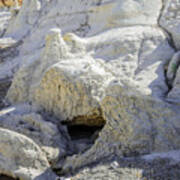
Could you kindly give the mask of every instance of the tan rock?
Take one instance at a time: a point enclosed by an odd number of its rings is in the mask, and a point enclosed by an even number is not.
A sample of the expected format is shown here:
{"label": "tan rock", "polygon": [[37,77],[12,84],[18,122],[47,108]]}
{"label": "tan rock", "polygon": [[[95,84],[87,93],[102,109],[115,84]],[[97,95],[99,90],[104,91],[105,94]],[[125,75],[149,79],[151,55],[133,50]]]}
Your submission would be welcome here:
{"label": "tan rock", "polygon": [[22,0],[0,0],[0,7],[12,7],[17,5],[17,3],[20,7],[22,4]]}

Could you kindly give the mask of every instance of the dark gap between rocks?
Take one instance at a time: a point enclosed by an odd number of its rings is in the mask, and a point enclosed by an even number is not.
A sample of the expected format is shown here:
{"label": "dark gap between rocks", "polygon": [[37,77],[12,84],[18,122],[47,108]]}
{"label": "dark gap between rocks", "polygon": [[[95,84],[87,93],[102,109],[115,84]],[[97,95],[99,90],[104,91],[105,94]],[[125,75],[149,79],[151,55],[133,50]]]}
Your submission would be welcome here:
{"label": "dark gap between rocks", "polygon": [[67,126],[68,131],[71,138],[71,140],[87,139],[90,140],[91,138],[92,142],[95,138],[96,140],[96,137],[103,127],[104,126],[95,126],[79,125],[71,125]]}
{"label": "dark gap between rocks", "polygon": [[[62,160],[62,164],[60,163],[63,167],[66,158],[72,156],[76,154],[80,154],[79,155],[84,153],[92,147],[96,140],[99,136],[99,134],[103,128],[105,124],[104,123],[98,126],[96,125],[92,126],[92,123],[91,125],[87,125],[87,120],[85,124],[75,124],[74,121],[72,125],[71,122],[63,122],[62,124],[66,126],[67,130],[67,132],[70,138],[69,145],[70,145],[69,148],[72,148],[68,150],[71,151],[71,155],[70,153],[69,155],[64,157],[64,160]],[[73,173],[71,171],[67,172],[62,171],[62,169],[60,165],[59,167],[57,167],[53,168],[53,170],[58,176],[62,176],[63,177],[69,174],[69,173]]]}
{"label": "dark gap between rocks", "polygon": [[169,82],[167,76],[168,66],[170,62],[170,61],[164,65],[164,70],[165,82],[168,88],[168,90],[165,95],[165,98],[171,90],[172,88],[172,86]]}
{"label": "dark gap between rocks", "polygon": [[73,120],[69,121],[69,120],[61,122],[61,125],[65,126],[67,130],[67,135],[69,136],[69,140],[68,144],[70,149],[66,149],[71,153],[66,155],[63,160],[62,158],[59,162],[59,165],[55,167],[53,167],[53,171],[59,176],[61,176],[63,177],[72,172],[68,171],[70,172],[65,172],[62,170],[62,166],[66,165],[66,158],[78,154],[80,155],[84,153],[92,147],[99,136],[99,134],[102,130],[105,124],[105,120],[103,120],[103,118],[98,116],[96,120],[96,118],[91,119],[88,117],[84,117],[84,119],[81,115],[81,119],[79,122],[79,118],[75,118]]}
{"label": "dark gap between rocks", "polygon": [[67,125],[67,127],[68,133],[71,139],[71,142],[74,148],[74,153],[72,154],[77,154],[82,153],[86,151],[92,147],[95,142],[95,141],[99,136],[100,131],[101,131],[104,126],[96,126],[78,125]]}
{"label": "dark gap between rocks", "polygon": [[71,121],[64,121],[63,124],[64,125],[67,127],[68,135],[70,136],[70,140],[73,147],[73,154],[76,154],[83,153],[92,147],[96,140],[99,136],[100,131],[102,130],[105,124],[105,120],[101,117],[100,116],[86,117],[81,116],[80,118],[75,118]]}
{"label": "dark gap between rocks", "polygon": [[0,175],[0,180],[19,180],[19,178],[13,178],[9,176],[4,175]]}
{"label": "dark gap between rocks", "polygon": [[6,79],[2,79],[4,80],[0,80],[0,109],[4,108],[5,106],[6,108],[6,104],[4,103],[4,99],[11,84],[11,81]]}

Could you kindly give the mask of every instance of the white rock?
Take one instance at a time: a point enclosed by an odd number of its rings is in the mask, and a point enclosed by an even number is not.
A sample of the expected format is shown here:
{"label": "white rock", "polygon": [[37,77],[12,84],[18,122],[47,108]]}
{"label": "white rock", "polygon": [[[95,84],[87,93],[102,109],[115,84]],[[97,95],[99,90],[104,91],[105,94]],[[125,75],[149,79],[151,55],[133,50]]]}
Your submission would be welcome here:
{"label": "white rock", "polygon": [[160,20],[160,24],[165,30],[171,34],[175,45],[177,49],[180,49],[180,43],[179,33],[180,15],[179,11],[180,3],[178,0],[165,0],[164,2],[163,0],[164,6],[164,10],[163,8],[162,14]]}
{"label": "white rock", "polygon": [[45,121],[40,114],[36,113],[30,106],[24,105],[21,105],[17,106],[4,109],[0,111],[0,127],[6,128],[17,132],[25,135],[32,139],[33,141],[37,143],[46,156],[48,161],[52,164],[54,164],[62,157],[66,154],[66,147],[68,142],[68,138],[66,130],[62,127],[61,126],[61,131],[59,131],[57,125],[49,121]]}
{"label": "white rock", "polygon": [[10,19],[11,17],[11,13],[7,11],[4,10],[0,10],[0,37],[4,34],[7,27]]}
{"label": "white rock", "polygon": [[[125,1],[105,0],[101,1],[95,0],[91,1],[87,0],[82,1],[78,0],[73,1],[69,0],[50,1],[46,0],[31,1],[25,0],[24,5],[14,22],[8,28],[6,36],[12,36],[18,39],[23,39],[23,44],[19,47],[20,51],[19,58],[21,61],[20,70],[15,74],[12,85],[7,94],[7,98],[12,104],[28,102],[33,104],[38,110],[44,110],[58,117],[60,121],[67,122],[80,117],[83,119],[86,124],[91,121],[92,125],[97,125],[97,119],[104,119],[106,123],[94,145],[87,152],[66,159],[65,164],[61,168],[66,172],[71,165],[75,168],[112,154],[123,155],[131,155],[136,152],[142,154],[157,151],[165,151],[180,148],[179,134],[177,130],[180,126],[179,121],[180,116],[177,105],[172,105],[165,102],[165,97],[168,91],[164,70],[164,66],[168,63],[174,53],[174,49],[169,45],[167,37],[163,30],[159,27],[158,22],[163,7],[162,1],[158,0],[144,1],[146,0],[139,1],[131,0]],[[169,5],[171,1],[163,1]],[[179,81],[175,79],[174,83]]]}
{"label": "white rock", "polygon": [[[106,89],[112,81],[117,81],[122,84],[126,82],[145,95],[151,95],[155,97],[163,97],[167,90],[165,82],[163,66],[172,55],[174,51],[168,44],[163,33],[159,30],[148,27],[144,28],[140,27],[135,27],[133,28],[122,28],[108,31],[100,35],[89,38],[78,39],[75,35],[65,35],[63,40],[60,33],[55,36],[47,35],[45,49],[40,58],[32,63],[21,68],[17,74],[9,91],[7,96],[10,101],[14,103],[25,101],[31,101],[50,112],[52,112],[63,120],[83,115],[89,115],[98,112],[99,106],[98,104],[105,95]],[[71,42],[77,46],[71,47]]]}
{"label": "white rock", "polygon": [[25,136],[9,130],[0,128],[0,173],[3,174],[22,179],[27,180],[41,179],[48,180],[49,175],[51,175],[52,179],[56,176],[53,174],[49,168],[50,167],[48,162],[45,156],[37,145],[30,139]]}

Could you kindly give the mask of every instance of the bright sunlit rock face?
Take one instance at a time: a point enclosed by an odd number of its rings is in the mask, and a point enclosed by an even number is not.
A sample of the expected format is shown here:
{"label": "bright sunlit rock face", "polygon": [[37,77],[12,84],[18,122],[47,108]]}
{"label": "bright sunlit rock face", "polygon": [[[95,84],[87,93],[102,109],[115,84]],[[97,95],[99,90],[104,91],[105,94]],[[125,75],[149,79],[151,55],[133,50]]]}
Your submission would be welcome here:
{"label": "bright sunlit rock face", "polygon": [[[131,156],[138,154],[167,151],[180,148],[179,131],[180,126],[179,119],[180,115],[178,102],[179,88],[179,57],[171,38],[166,32],[163,19],[169,2],[159,0],[145,1],[129,0],[125,1],[105,0],[100,1],[60,0],[51,1],[47,0],[24,0],[23,5],[18,14],[13,16],[0,43],[6,45],[9,37],[9,46],[18,52],[12,57],[6,55],[0,67],[0,79],[7,78],[12,78],[12,83],[6,95],[6,102],[11,104],[12,108],[3,110],[0,114],[1,126],[25,135],[32,139],[42,151],[52,167],[61,169],[62,173],[81,167],[98,159],[115,154],[119,156]],[[101,127],[100,130],[94,131],[89,139],[73,141],[65,126],[72,126]],[[93,143],[88,143],[91,138]],[[6,53],[6,49],[1,52]]]}
{"label": "bright sunlit rock face", "polygon": [[22,4],[22,0],[0,0],[0,7],[12,7],[21,6]]}

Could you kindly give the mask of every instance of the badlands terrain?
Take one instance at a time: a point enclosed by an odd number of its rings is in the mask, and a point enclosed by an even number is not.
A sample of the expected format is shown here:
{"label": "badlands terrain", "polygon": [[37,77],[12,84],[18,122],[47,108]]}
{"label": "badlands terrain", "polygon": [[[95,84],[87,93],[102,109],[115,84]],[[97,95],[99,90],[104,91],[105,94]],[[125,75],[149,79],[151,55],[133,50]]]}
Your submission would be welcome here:
{"label": "badlands terrain", "polygon": [[180,180],[180,175],[180,50],[180,2],[176,0],[68,0],[36,0],[12,1],[8,0],[4,3],[0,0],[0,180],[120,180]]}

